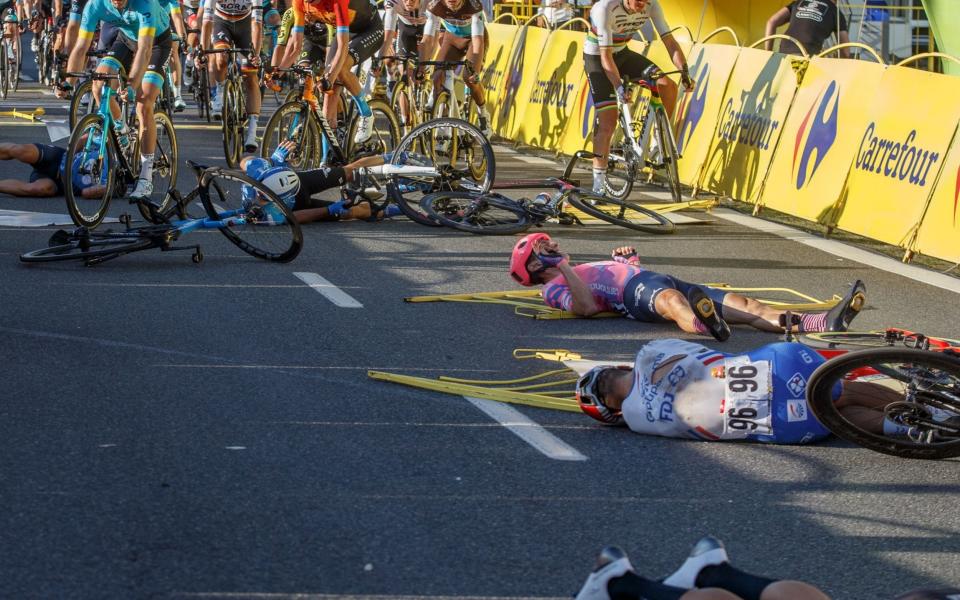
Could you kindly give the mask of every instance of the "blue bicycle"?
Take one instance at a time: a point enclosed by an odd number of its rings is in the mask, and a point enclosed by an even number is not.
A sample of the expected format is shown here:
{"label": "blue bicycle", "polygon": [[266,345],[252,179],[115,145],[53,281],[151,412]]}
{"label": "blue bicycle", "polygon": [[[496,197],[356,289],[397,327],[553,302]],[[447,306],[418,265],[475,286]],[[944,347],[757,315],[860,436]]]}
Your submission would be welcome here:
{"label": "blue bicycle", "polygon": [[[121,118],[116,120],[109,107],[117,93],[110,85],[103,85],[98,111],[79,119],[69,138],[65,165],[76,165],[75,178],[83,179],[88,187],[81,193],[75,190],[73,185],[64,185],[69,214],[76,225],[93,229],[105,218],[111,199],[115,196],[121,198],[126,195],[128,186],[135,183],[140,171],[140,143],[135,113],[127,102],[121,102]],[[168,207],[164,205],[172,200],[167,191],[175,187],[177,175],[178,147],[173,125],[169,117],[164,112],[155,112],[156,136],[157,140],[154,160],[153,181],[155,191],[151,199],[164,212]],[[125,82],[118,74],[93,73],[67,73],[73,77],[87,77],[93,81],[117,81],[125,88]],[[117,132],[117,126],[122,121],[127,124],[128,132],[121,137]],[[142,216],[150,220],[151,214],[144,203],[138,203]]]}
{"label": "blue bicycle", "polygon": [[[241,172],[215,167],[207,167],[186,161],[198,178],[198,186],[184,197],[175,188],[168,192],[165,211],[150,202],[138,202],[154,224],[130,228],[130,216],[125,214],[121,221],[126,228],[122,231],[94,231],[82,226],[71,232],[60,230],[51,236],[47,247],[23,254],[19,259],[24,262],[45,262],[79,260],[89,267],[129,253],[156,248],[163,251],[193,250],[192,261],[199,264],[204,258],[199,245],[173,246],[183,234],[202,229],[216,229],[243,251],[255,257],[275,262],[290,262],[299,254],[303,245],[302,232],[289,207],[267,188]],[[206,216],[197,218],[187,218],[188,213],[198,197]]]}

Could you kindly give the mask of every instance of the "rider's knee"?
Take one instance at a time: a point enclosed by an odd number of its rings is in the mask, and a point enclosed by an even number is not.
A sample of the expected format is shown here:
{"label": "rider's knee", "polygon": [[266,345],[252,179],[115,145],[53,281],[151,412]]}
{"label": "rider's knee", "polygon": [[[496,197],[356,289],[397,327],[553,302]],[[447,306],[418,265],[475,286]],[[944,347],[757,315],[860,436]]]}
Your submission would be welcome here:
{"label": "rider's knee", "polygon": [[47,197],[57,195],[57,187],[54,181],[50,179],[43,178],[29,184],[30,193],[39,197]]}

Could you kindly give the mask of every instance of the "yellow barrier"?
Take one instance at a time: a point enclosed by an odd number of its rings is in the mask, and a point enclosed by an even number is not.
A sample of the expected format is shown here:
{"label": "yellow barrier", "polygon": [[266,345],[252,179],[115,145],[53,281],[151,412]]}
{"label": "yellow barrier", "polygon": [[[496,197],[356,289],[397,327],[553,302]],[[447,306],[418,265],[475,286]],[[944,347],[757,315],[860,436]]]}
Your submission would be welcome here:
{"label": "yellow barrier", "polygon": [[520,93],[521,103],[526,96],[525,110],[512,139],[534,146],[554,151],[559,148],[568,122],[574,112],[576,104],[576,93],[585,79],[582,52],[584,33],[559,29],[548,36],[545,47],[540,47],[541,57],[529,80],[524,76],[523,87],[528,89],[529,94]]}
{"label": "yellow barrier", "polygon": [[[908,248],[929,200],[960,119],[960,106],[955,102],[960,95],[960,79],[901,67],[890,67],[884,73],[877,88],[883,93],[873,94],[871,104],[865,107],[867,115],[866,124],[859,134],[852,168],[844,195],[839,201],[837,227],[884,242]],[[922,105],[922,113],[916,110]]]}
{"label": "yellow barrier", "polygon": [[917,238],[911,250],[953,262],[960,262],[960,198],[960,131],[955,135],[952,147],[947,156],[941,176],[936,186],[929,206],[923,218]]}
{"label": "yellow barrier", "polygon": [[510,139],[515,139],[533,90],[533,83],[537,78],[537,67],[544,47],[550,34],[549,30],[532,26],[528,23],[519,29],[513,41],[513,46],[505,75],[504,88],[495,119],[495,129],[501,135]]}
{"label": "yellow barrier", "polygon": [[748,202],[755,201],[781,136],[784,122],[791,106],[798,83],[798,69],[801,73],[806,61],[751,48],[743,48],[740,52],[729,80],[704,171],[699,186],[711,192]]}
{"label": "yellow barrier", "polygon": [[[500,106],[505,84],[505,76],[519,26],[500,23],[490,23],[485,26],[489,37],[489,46],[486,52],[482,76],[482,81],[485,91],[486,106],[495,108]],[[500,131],[498,127],[500,110],[492,110],[491,115],[493,121],[492,126],[495,130]]]}
{"label": "yellow barrier", "polygon": [[758,204],[812,221],[829,222],[828,213],[840,196],[848,175],[852,157],[856,152],[867,121],[865,107],[869,105],[884,73],[884,66],[873,63],[815,58],[809,64],[802,83],[797,92],[794,107],[783,126],[783,143],[775,155]]}
{"label": "yellow barrier", "polygon": [[682,157],[678,164],[680,180],[687,185],[696,186],[699,180],[711,146],[723,103],[729,77],[733,69],[740,51],[739,47],[715,45],[695,45],[690,53],[691,76],[696,84],[693,92],[684,94],[678,107],[676,124],[678,149]]}

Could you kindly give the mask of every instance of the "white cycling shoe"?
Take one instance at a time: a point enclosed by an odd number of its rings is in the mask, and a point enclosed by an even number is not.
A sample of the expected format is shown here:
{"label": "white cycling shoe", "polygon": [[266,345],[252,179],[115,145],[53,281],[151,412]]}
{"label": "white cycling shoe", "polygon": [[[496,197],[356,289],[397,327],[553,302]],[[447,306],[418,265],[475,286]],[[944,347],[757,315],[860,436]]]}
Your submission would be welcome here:
{"label": "white cycling shoe", "polygon": [[480,131],[488,140],[492,138],[493,132],[491,125],[491,118],[485,106],[482,106],[480,110],[478,121]]}
{"label": "white cycling shoe", "polygon": [[249,153],[255,152],[259,149],[259,145],[257,135],[256,128],[252,127],[248,127],[244,143],[244,150]]}
{"label": "white cycling shoe", "polygon": [[181,96],[176,96],[174,99],[174,108],[175,112],[181,112],[186,109],[186,105],[184,101]]}
{"label": "white cycling shoe", "polygon": [[675,572],[663,580],[662,584],[684,589],[692,589],[696,587],[696,580],[701,571],[706,567],[713,566],[728,562],[728,557],[722,542],[714,537],[708,535],[700,539],[694,546],[684,564]]}
{"label": "white cycling shoe", "polygon": [[131,193],[129,197],[130,200],[139,201],[144,201],[149,200],[153,193],[154,189],[152,181],[142,178],[138,178],[134,189]]}
{"label": "white cycling shoe", "polygon": [[223,101],[222,96],[218,95],[211,99],[210,110],[215,116],[219,117],[222,111],[223,107]]}
{"label": "white cycling shoe", "polygon": [[373,132],[374,120],[373,116],[367,117],[361,116],[359,119],[357,129],[354,140],[356,144],[361,144],[369,140],[372,136]]}
{"label": "white cycling shoe", "polygon": [[595,569],[591,572],[583,586],[576,596],[574,600],[610,600],[608,585],[611,580],[622,576],[628,572],[632,572],[633,568],[624,551],[617,546],[608,546],[602,549],[598,557]]}

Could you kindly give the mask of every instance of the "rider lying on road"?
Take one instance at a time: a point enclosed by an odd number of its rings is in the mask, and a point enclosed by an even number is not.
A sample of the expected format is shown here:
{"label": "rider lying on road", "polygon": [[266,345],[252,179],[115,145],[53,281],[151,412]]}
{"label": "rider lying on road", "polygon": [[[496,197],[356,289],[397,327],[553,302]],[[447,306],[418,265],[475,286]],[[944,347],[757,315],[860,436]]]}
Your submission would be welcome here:
{"label": "rider lying on road", "polygon": [[[604,312],[618,312],[628,318],[646,322],[676,322],[679,327],[689,333],[709,334],[722,342],[731,334],[727,323],[746,324],[763,331],[784,332],[785,311],[773,308],[751,298],[721,289],[691,284],[670,276],[642,268],[634,248],[626,246],[614,249],[611,261],[587,263],[571,267],[568,256],[560,251],[559,244],[544,233],[535,233],[522,238],[515,246],[511,257],[510,274],[522,286],[544,285],[542,296],[547,305],[585,317]],[[791,330],[799,332],[845,331],[865,303],[865,286],[858,280],[839,303],[829,311],[792,315]]]}
{"label": "rider lying on road", "polygon": [[[52,197],[64,195],[64,183],[63,178],[67,151],[63,148],[51,145],[29,143],[25,144],[9,143],[0,143],[0,160],[17,160],[31,166],[33,170],[27,182],[16,179],[0,179],[0,193],[24,197]],[[103,195],[104,185],[92,185],[88,176],[82,176],[79,172],[79,163],[81,156],[75,158],[72,178],[74,187],[74,193],[80,193],[85,198],[97,198]]]}
{"label": "rider lying on road", "polygon": [[[281,144],[269,159],[250,156],[241,159],[241,166],[250,177],[266,184],[284,201],[291,205],[295,217],[300,224],[323,220],[365,219],[390,217],[399,214],[399,209],[391,205],[374,215],[368,202],[353,203],[343,200],[335,201],[313,198],[313,195],[332,188],[339,188],[349,183],[362,180],[367,169],[385,164],[384,156],[370,156],[359,159],[342,167],[326,167],[302,171],[294,171],[287,164],[287,158],[297,148],[293,142],[288,141]],[[295,174],[295,186],[275,187],[272,183],[278,174]]]}

